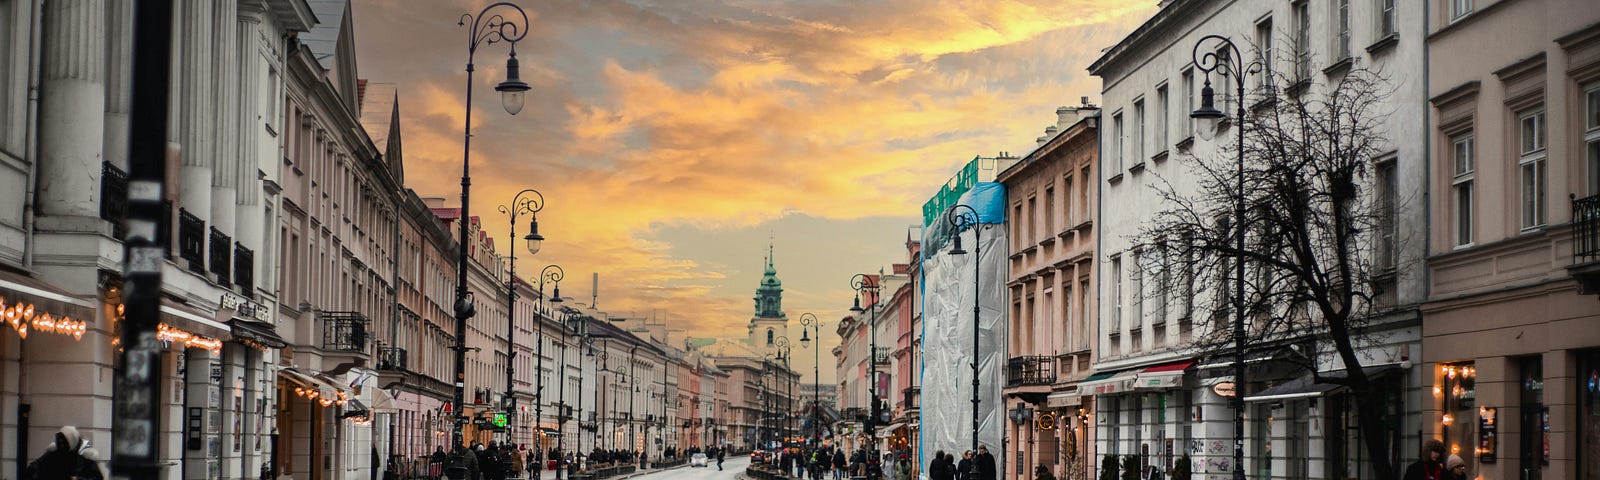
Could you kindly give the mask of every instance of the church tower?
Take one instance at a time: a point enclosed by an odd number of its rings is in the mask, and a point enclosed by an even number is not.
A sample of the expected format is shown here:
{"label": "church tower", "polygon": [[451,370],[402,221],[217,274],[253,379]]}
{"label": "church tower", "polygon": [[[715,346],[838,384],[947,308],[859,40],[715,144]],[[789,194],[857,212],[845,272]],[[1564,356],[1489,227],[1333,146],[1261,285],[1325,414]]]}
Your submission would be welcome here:
{"label": "church tower", "polygon": [[787,318],[781,307],[782,291],[781,281],[777,278],[773,257],[773,247],[769,243],[769,253],[767,257],[764,273],[759,283],[754,299],[755,305],[754,314],[748,326],[748,343],[753,350],[764,354],[776,352],[776,338],[787,334]]}

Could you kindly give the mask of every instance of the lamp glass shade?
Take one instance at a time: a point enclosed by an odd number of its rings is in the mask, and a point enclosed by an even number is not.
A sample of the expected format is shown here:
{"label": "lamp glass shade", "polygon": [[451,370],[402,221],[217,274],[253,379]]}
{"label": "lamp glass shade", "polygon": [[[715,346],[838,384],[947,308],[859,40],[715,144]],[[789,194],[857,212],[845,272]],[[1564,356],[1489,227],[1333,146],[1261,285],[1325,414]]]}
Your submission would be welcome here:
{"label": "lamp glass shade", "polygon": [[853,306],[850,309],[851,312],[858,313],[863,313],[864,311],[860,305],[860,297],[861,296],[857,295],[854,300]]}
{"label": "lamp glass shade", "polygon": [[1201,106],[1190,114],[1191,118],[1205,120],[1216,120],[1224,117],[1225,113],[1219,110],[1215,106],[1215,94],[1208,78],[1201,91]]}
{"label": "lamp glass shade", "polygon": [[961,241],[961,237],[959,231],[953,238],[953,245],[952,249],[948,254],[955,255],[964,255],[968,253],[963,247]]}
{"label": "lamp glass shade", "polygon": [[507,61],[506,68],[506,80],[497,85],[495,89],[501,93],[503,106],[509,114],[515,115],[521,112],[524,106],[524,94],[531,89],[530,85],[520,80],[520,69],[519,64],[513,51]]}
{"label": "lamp glass shade", "polygon": [[548,300],[552,303],[562,303],[562,299],[559,292],[559,283],[554,288],[551,298]]}
{"label": "lamp glass shade", "polygon": [[809,330],[803,330],[802,337],[800,340],[803,345],[807,345],[812,341],[809,337]]}

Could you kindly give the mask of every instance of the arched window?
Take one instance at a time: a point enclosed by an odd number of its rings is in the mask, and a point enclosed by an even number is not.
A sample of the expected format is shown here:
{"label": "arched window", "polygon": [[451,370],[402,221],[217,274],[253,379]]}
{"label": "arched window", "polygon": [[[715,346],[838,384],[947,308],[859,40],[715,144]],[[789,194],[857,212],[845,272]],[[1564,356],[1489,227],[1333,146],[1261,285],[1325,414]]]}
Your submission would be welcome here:
{"label": "arched window", "polygon": [[774,338],[774,333],[773,329],[769,327],[766,333],[766,343],[771,346],[774,342],[775,336]]}

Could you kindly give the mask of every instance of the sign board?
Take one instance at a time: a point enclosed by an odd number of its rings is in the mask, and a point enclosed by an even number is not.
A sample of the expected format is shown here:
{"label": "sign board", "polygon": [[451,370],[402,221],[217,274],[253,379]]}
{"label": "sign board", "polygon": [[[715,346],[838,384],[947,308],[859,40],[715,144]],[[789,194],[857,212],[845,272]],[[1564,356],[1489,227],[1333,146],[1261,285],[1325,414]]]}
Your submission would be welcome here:
{"label": "sign board", "polygon": [[1479,461],[1485,463],[1492,463],[1496,462],[1497,444],[1496,434],[1497,426],[1497,408],[1480,406],[1478,428],[1479,433],[1478,446],[1475,453]]}
{"label": "sign board", "polygon": [[1232,397],[1236,395],[1235,382],[1222,382],[1214,385],[1212,388],[1213,392],[1219,396],[1226,397]]}
{"label": "sign board", "polygon": [[270,313],[266,307],[248,299],[231,293],[224,293],[219,302],[220,309],[230,310],[234,311],[236,317],[272,324]]}

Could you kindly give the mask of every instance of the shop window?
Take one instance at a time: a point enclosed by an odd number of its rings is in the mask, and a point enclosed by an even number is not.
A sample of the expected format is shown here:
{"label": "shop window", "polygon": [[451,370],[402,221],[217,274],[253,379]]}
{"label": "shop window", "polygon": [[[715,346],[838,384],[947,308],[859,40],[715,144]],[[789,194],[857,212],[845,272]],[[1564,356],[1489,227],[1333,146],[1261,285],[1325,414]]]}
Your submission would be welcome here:
{"label": "shop window", "polygon": [[1537,356],[1518,358],[1520,369],[1519,382],[1521,422],[1519,455],[1521,478],[1525,480],[1540,480],[1542,467],[1548,464],[1549,441],[1548,434],[1549,430],[1548,411],[1544,404],[1544,382],[1542,372],[1542,358]]}
{"label": "shop window", "polygon": [[1475,386],[1476,369],[1473,363],[1440,364],[1440,373],[1441,380],[1433,393],[1443,401],[1440,421],[1447,452],[1459,455],[1470,465],[1474,464],[1473,446],[1477,444],[1477,410]]}
{"label": "shop window", "polygon": [[1600,480],[1600,350],[1589,350],[1579,355],[1580,363],[1577,377],[1579,436],[1580,442],[1578,454],[1579,462],[1577,466],[1578,478],[1584,480]]}

